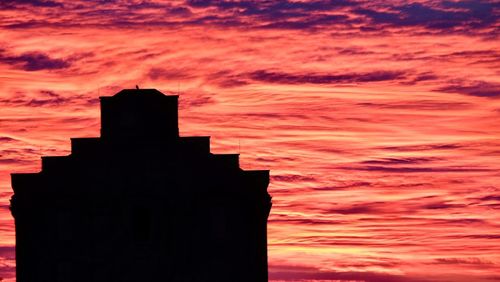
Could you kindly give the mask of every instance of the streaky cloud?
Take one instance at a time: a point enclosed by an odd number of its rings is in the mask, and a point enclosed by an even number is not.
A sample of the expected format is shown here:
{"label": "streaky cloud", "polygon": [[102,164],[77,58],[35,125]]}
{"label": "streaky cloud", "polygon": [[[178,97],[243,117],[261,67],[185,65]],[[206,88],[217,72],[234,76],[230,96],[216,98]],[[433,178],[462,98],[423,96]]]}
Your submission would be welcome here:
{"label": "streaky cloud", "polygon": [[64,5],[63,4],[57,1],[47,0],[2,0],[4,1],[0,2],[0,7],[5,9],[6,8],[14,9],[15,8],[20,8],[27,5],[35,7],[50,8],[61,7]]}
{"label": "streaky cloud", "polygon": [[382,166],[370,165],[368,166],[355,166],[349,167],[347,166],[339,167],[339,169],[347,170],[374,171],[382,172],[403,173],[433,173],[442,172],[440,173],[451,172],[469,173],[480,172],[486,172],[492,170],[488,168],[476,167],[462,167],[458,166],[454,167],[402,167]]}
{"label": "streaky cloud", "polygon": [[271,268],[269,276],[271,280],[293,281],[302,280],[306,281],[310,280],[321,281],[356,281],[379,282],[430,282],[430,280],[401,275],[393,275],[384,273],[370,272],[348,272],[322,271],[317,269],[301,270],[287,269],[287,271],[275,272]]}
{"label": "streaky cloud", "polygon": [[63,69],[71,67],[71,62],[67,60],[55,58],[51,58],[49,55],[39,52],[31,52],[25,53],[18,55],[7,55],[0,51],[0,63],[8,64],[26,71],[53,70]]}
{"label": "streaky cloud", "polygon": [[271,83],[294,84],[332,84],[353,83],[374,82],[396,80],[404,77],[407,72],[401,71],[378,71],[363,73],[330,74],[324,74],[308,73],[300,74],[288,73],[264,70],[257,70],[246,75],[252,80]]}
{"label": "streaky cloud", "polygon": [[450,85],[446,86],[436,89],[436,91],[445,92],[456,93],[478,97],[491,98],[495,98],[500,97],[500,83],[491,82],[483,81],[470,81],[468,82],[454,82]]}

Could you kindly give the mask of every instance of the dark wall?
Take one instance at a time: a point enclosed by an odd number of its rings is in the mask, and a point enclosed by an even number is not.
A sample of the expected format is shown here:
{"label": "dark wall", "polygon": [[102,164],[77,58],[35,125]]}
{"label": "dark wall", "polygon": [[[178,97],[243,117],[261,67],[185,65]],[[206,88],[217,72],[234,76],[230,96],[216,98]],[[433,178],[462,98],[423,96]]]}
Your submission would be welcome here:
{"label": "dark wall", "polygon": [[[244,171],[239,168],[238,154],[216,155],[210,153],[209,137],[178,137],[177,120],[177,97],[143,93],[138,90],[130,90],[111,97],[102,97],[102,138],[72,138],[72,154],[66,157],[42,157],[42,171],[38,174],[12,174],[12,186],[15,193],[12,200],[12,212],[15,218],[16,238],[17,282],[25,282],[152,281],[220,281],[267,282],[267,219],[271,206],[271,199],[267,191],[270,171]],[[120,125],[119,113],[135,113],[140,123],[129,127]]]}

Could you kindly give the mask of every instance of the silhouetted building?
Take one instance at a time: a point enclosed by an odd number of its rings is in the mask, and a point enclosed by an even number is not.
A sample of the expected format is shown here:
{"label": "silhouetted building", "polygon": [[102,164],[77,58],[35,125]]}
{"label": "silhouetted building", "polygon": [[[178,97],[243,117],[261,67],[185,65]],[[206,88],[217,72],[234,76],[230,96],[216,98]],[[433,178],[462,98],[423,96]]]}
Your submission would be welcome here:
{"label": "silhouetted building", "polygon": [[177,104],[179,96],[167,96],[154,89],[126,89],[111,97],[101,97],[101,138],[71,138],[71,154],[67,156],[42,156],[42,168],[40,173],[12,173],[12,185],[14,192],[10,208],[15,219],[16,239],[17,282],[123,282],[127,281],[150,282],[207,281],[256,282],[267,281],[267,220],[271,206],[271,198],[267,192],[269,170],[246,171],[239,169],[239,154],[211,154],[209,137],[179,137]]}

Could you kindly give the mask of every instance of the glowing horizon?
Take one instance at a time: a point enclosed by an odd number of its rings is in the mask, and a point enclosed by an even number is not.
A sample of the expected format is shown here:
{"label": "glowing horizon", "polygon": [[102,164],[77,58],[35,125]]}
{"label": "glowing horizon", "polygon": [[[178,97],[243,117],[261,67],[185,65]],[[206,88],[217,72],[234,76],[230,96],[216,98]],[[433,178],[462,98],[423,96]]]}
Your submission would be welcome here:
{"label": "glowing horizon", "polygon": [[476,282],[500,280],[500,186],[500,126],[500,79],[498,41],[500,4],[496,1],[297,1],[144,1],[122,0],[110,1],[13,0],[0,3],[0,192],[1,206],[0,277],[15,282],[14,231],[8,204],[11,193],[9,172],[38,172],[42,155],[63,155],[69,153],[70,137],[99,137],[99,96],[111,96],[123,88],[156,88],[166,94],[180,95],[179,124],[181,136],[210,135],[213,153],[241,153],[242,169],[270,169],[273,206],[268,226],[270,281],[463,281]]}

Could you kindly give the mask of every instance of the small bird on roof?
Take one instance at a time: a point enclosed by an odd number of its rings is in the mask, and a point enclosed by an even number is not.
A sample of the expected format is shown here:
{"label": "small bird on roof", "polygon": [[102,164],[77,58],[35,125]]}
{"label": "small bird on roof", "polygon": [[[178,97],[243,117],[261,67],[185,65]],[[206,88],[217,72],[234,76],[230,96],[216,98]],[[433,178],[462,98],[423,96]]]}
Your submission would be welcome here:
{"label": "small bird on roof", "polygon": [[139,87],[140,86],[136,85],[136,89],[139,89]]}

